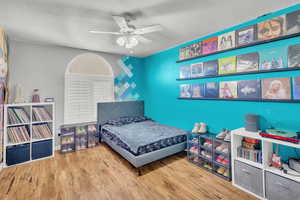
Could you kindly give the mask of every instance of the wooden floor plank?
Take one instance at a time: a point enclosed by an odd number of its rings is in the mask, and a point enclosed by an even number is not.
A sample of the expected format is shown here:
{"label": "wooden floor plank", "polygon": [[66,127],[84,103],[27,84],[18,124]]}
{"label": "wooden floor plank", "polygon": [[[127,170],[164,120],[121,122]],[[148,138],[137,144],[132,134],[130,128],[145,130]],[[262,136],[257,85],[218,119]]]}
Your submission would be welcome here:
{"label": "wooden floor plank", "polygon": [[234,187],[230,183],[215,176],[206,171],[195,166],[186,161],[184,154],[178,154],[153,163],[142,168],[142,176],[138,176],[136,170],[125,160],[103,143],[101,146],[79,152],[62,155],[57,152],[54,158],[39,161],[4,169],[0,174],[0,200],[24,200],[28,199],[33,200],[89,200],[93,199],[110,200],[213,200],[254,200],[255,198]]}

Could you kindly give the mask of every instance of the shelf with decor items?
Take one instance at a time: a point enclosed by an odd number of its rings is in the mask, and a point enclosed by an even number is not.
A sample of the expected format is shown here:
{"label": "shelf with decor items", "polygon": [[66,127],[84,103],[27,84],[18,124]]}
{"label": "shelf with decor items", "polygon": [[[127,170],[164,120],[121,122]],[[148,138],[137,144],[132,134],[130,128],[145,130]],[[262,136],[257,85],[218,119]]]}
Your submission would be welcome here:
{"label": "shelf with decor items", "polygon": [[54,156],[55,134],[55,103],[33,103],[11,104],[4,105],[4,163],[5,167],[26,163],[33,161],[52,157]]}
{"label": "shelf with decor items", "polygon": [[[189,133],[187,137],[187,160],[192,163],[199,167],[224,179],[231,182],[231,163],[230,159],[231,159],[230,143],[222,140],[216,139],[214,134],[208,133],[210,134],[199,134]],[[226,153],[221,153],[215,150],[217,147],[221,146],[221,145],[228,149]],[[225,161],[223,160],[227,160],[227,163],[221,163]],[[224,175],[226,170],[228,175]],[[222,160],[219,158],[223,158]]]}
{"label": "shelf with decor items", "polygon": [[[271,160],[274,149],[274,145],[281,145],[300,149],[300,144],[296,144],[284,141],[261,137],[259,132],[250,132],[245,130],[245,128],[239,128],[231,132],[231,140],[232,162],[232,184],[240,189],[249,193],[260,199],[267,200],[271,200],[276,197],[282,200],[291,200],[298,199],[300,195],[299,186],[300,188],[300,173],[294,174],[290,174],[290,169],[287,174],[284,171],[269,165],[269,161]],[[242,145],[244,138],[247,138],[260,141],[261,155],[261,162],[255,162],[255,161],[240,157],[238,148]]]}
{"label": "shelf with decor items", "polygon": [[233,98],[229,99],[231,98],[189,98],[179,97],[176,99],[181,100],[207,100],[224,101],[243,101],[260,102],[266,102],[289,103],[300,103],[300,100],[293,100],[277,99],[247,99]]}

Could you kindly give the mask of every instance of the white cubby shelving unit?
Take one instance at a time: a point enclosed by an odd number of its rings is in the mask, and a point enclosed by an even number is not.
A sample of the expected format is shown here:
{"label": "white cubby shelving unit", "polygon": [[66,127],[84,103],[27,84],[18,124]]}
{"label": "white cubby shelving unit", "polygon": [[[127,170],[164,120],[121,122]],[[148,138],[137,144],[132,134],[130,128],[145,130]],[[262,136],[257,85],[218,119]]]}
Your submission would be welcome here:
{"label": "white cubby shelving unit", "polygon": [[[4,168],[12,166],[26,163],[38,160],[54,157],[55,145],[55,102],[43,102],[39,103],[33,103],[11,104],[4,104],[4,139],[3,160],[3,164]],[[16,147],[19,145],[29,145],[29,157],[26,161],[14,164],[7,164],[8,158],[9,160],[9,155],[7,155],[7,150],[12,147]],[[8,133],[8,128],[15,127],[19,126],[26,126],[27,130],[29,134],[29,140],[20,142],[14,143],[9,140]],[[25,110],[29,118],[28,122],[13,124],[9,124],[8,114],[9,116],[8,110],[14,108],[21,108]],[[33,127],[38,125],[42,125],[47,124],[51,132],[51,136],[38,138],[33,137]],[[40,107],[45,108],[50,115],[51,119],[45,120],[46,121],[39,120],[35,120],[33,116],[33,108]],[[48,149],[47,157],[42,154],[46,152],[38,152],[39,148],[38,144],[43,147],[42,141],[48,142]],[[32,152],[34,147],[35,153]],[[38,156],[32,156],[38,154]]]}
{"label": "white cubby shelving unit", "polygon": [[[260,136],[259,132],[251,132],[247,131],[243,128],[239,128],[231,132],[231,140],[232,162],[232,184],[240,189],[253,195],[259,199],[266,200],[280,199],[281,200],[300,200],[300,173],[286,174],[281,170],[274,167],[269,167],[269,161],[271,160],[272,154],[274,151],[274,145],[278,144],[281,145],[295,148],[300,149],[300,144],[296,144],[279,140],[277,140]],[[259,140],[261,141],[262,157],[262,163],[259,163],[242,158],[239,157],[237,148],[242,145],[242,139],[246,137]]]}

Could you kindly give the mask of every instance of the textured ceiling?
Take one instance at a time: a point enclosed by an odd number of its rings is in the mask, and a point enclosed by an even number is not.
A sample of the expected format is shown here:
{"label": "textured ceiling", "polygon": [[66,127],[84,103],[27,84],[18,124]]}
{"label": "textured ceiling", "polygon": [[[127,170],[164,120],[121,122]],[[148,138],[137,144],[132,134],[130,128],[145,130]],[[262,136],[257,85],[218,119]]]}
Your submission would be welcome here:
{"label": "textured ceiling", "polygon": [[136,14],[137,19],[131,23],[137,26],[156,24],[161,24],[164,29],[160,32],[148,34],[144,36],[154,41],[150,44],[136,46],[132,55],[140,57],[149,55],[174,46],[181,43],[192,40],[223,29],[252,19],[258,16],[290,6],[300,2],[300,0],[108,0],[110,1],[102,0],[0,0],[0,26],[4,27],[9,35],[10,39],[37,43],[58,45],[91,50],[96,51],[100,51],[125,55],[129,55],[129,51],[115,44],[116,36],[110,35],[95,35],[88,32],[91,29],[98,29],[104,31],[119,31],[118,27],[111,18],[111,14],[120,14],[126,12],[131,12]]}

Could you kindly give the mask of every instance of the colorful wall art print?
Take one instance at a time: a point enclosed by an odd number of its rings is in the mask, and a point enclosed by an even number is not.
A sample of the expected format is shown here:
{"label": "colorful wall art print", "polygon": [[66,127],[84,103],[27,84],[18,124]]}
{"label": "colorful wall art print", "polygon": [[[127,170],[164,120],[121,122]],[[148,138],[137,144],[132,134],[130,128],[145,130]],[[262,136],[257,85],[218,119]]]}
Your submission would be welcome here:
{"label": "colorful wall art print", "polygon": [[207,82],[206,84],[205,82],[204,89],[204,96],[207,98],[219,98],[219,83],[217,82]]}
{"label": "colorful wall art print", "polygon": [[258,71],[259,67],[259,56],[257,52],[253,52],[255,53],[251,53],[240,55],[237,56],[237,72],[245,72],[254,71]]}
{"label": "colorful wall art print", "polygon": [[191,98],[192,94],[191,96],[191,85],[187,84],[183,84],[181,85],[180,86],[180,97],[183,98]]}
{"label": "colorful wall art print", "polygon": [[236,71],[236,56],[230,56],[232,57],[221,58],[218,60],[219,64],[219,72],[220,76],[222,74],[226,74],[235,73]]}
{"label": "colorful wall art print", "polygon": [[204,62],[204,76],[214,76],[218,74],[218,61],[216,60],[212,60],[210,61]]}
{"label": "colorful wall art print", "polygon": [[282,36],[283,35],[285,34],[285,16],[280,16],[258,23],[258,39],[261,40],[267,40]]}
{"label": "colorful wall art print", "polygon": [[218,37],[213,37],[202,41],[202,54],[204,55],[213,53],[217,51],[218,47]]}
{"label": "colorful wall art print", "polygon": [[289,34],[299,33],[300,31],[300,10],[299,10],[286,14],[286,34],[291,35]]}
{"label": "colorful wall art print", "polygon": [[283,68],[287,67],[287,47],[285,46],[281,47],[279,47],[266,49],[259,52],[260,56],[260,70],[269,70]]}
{"label": "colorful wall art print", "polygon": [[203,67],[203,63],[201,62],[193,64],[191,66],[191,77],[193,78],[200,77],[204,75]]}
{"label": "colorful wall art print", "polygon": [[224,50],[232,48],[236,47],[235,46],[235,32],[233,31],[231,32],[230,32],[223,34],[219,36],[218,37],[218,51]]}
{"label": "colorful wall art print", "polygon": [[242,80],[238,82],[238,98],[245,99],[260,99],[261,97],[261,89],[260,80]]}
{"label": "colorful wall art print", "polygon": [[291,89],[290,78],[273,78],[269,79],[263,79],[262,82],[262,98],[265,99],[274,99],[281,100],[279,99],[286,100],[291,99]]}
{"label": "colorful wall art print", "polygon": [[191,76],[191,67],[189,66],[181,66],[179,72],[179,78],[181,79],[190,78]]}
{"label": "colorful wall art print", "polygon": [[191,88],[192,90],[192,98],[200,98],[204,97],[204,84],[200,83],[198,84],[192,84]]}
{"label": "colorful wall art print", "polygon": [[256,41],[256,26],[254,25],[236,31],[236,45],[239,46],[245,45],[253,42]]}
{"label": "colorful wall art print", "polygon": [[294,77],[293,80],[293,99],[298,100],[300,100],[300,76],[296,77]]}
{"label": "colorful wall art print", "polygon": [[288,67],[300,67],[300,44],[295,44],[297,45],[292,45],[288,47]]}
{"label": "colorful wall art print", "polygon": [[233,98],[237,98],[238,94],[237,96],[237,81],[230,81],[226,82],[220,82],[220,98],[228,98],[232,99]]}

